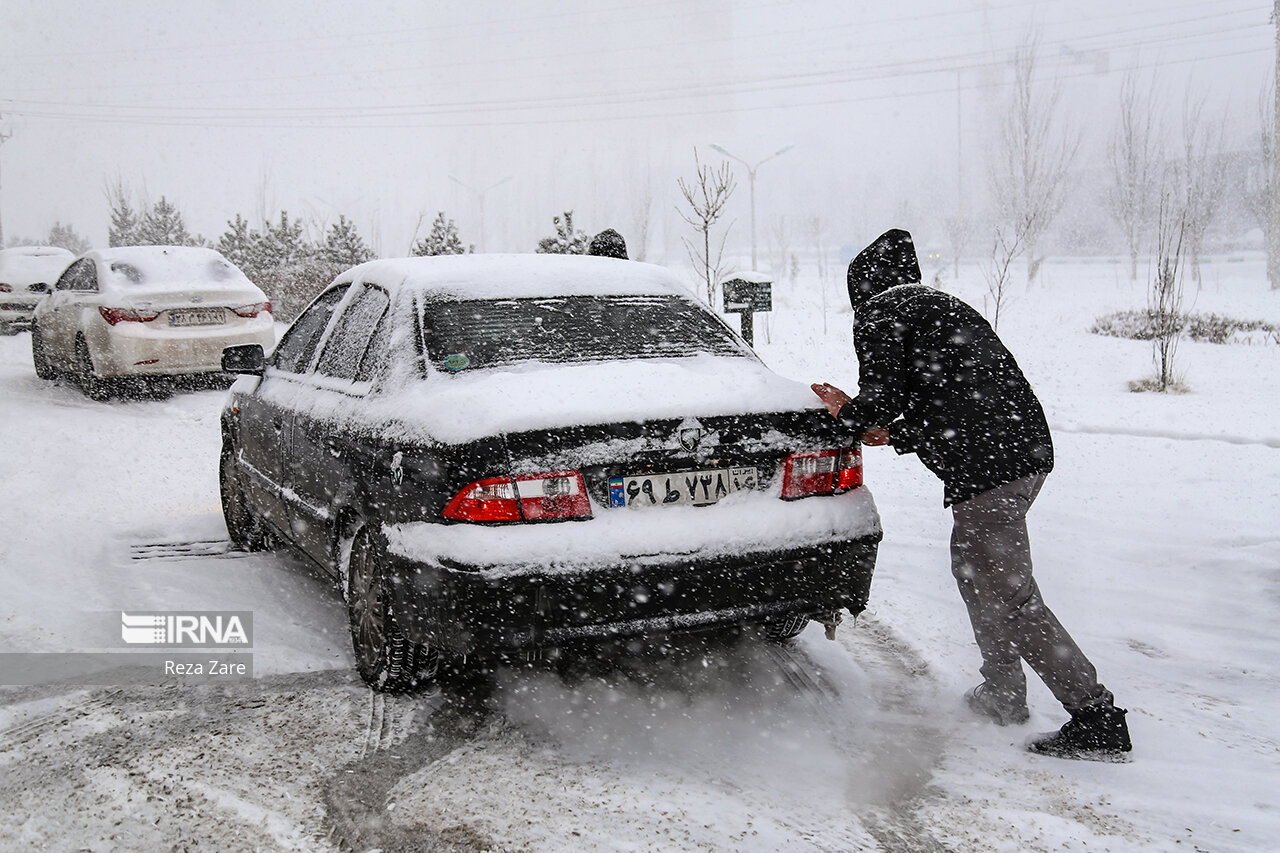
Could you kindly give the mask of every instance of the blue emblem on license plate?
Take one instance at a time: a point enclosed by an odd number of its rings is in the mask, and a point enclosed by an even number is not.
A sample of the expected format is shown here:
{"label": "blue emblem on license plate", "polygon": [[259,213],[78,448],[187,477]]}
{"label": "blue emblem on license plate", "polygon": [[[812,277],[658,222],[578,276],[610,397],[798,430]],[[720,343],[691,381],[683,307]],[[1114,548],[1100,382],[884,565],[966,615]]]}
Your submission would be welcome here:
{"label": "blue emblem on license plate", "polygon": [[609,498],[611,507],[621,507],[626,505],[623,478],[611,478],[609,482]]}

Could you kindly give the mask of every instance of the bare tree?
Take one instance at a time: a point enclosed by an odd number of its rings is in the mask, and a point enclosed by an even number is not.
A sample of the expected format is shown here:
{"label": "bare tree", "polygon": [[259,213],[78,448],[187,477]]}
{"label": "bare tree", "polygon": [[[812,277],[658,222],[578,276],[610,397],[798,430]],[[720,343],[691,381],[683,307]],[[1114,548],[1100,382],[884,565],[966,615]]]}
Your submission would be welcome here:
{"label": "bare tree", "polygon": [[642,178],[631,181],[631,241],[629,248],[632,259],[639,261],[646,260],[652,217],[653,196],[650,172],[647,166]]}
{"label": "bare tree", "polygon": [[722,272],[723,251],[729,228],[724,229],[713,256],[713,228],[723,215],[724,208],[737,185],[728,161],[724,161],[718,170],[701,164],[696,146],[694,150],[696,177],[692,184],[678,177],[678,186],[690,209],[688,213],[677,208],[677,212],[700,236],[701,247],[694,241],[682,237],[689,258],[705,283],[708,305],[714,305],[715,291],[721,280]]}
{"label": "bare tree", "polygon": [[1166,392],[1180,387],[1174,371],[1174,358],[1184,322],[1182,306],[1183,300],[1184,253],[1188,219],[1185,197],[1178,188],[1170,188],[1171,180],[1162,188],[1157,223],[1156,263],[1148,294],[1148,310],[1153,330],[1153,357],[1156,369],[1154,380],[1148,384],[1139,383],[1135,388]]}
{"label": "bare tree", "polygon": [[[1067,177],[1080,146],[1080,133],[1071,134],[1059,128],[1058,111],[1061,89],[1055,80],[1046,88],[1036,85],[1037,41],[1030,37],[1015,53],[1013,91],[1001,126],[991,170],[991,184],[997,208],[997,221],[1007,232],[1019,235],[1018,245],[1027,258],[1027,284],[1034,280],[1042,260],[1036,253],[1038,243],[1062,208],[1067,188]],[[1013,246],[1013,241],[997,236],[997,241]]]}
{"label": "bare tree", "polygon": [[1225,114],[1211,123],[1204,115],[1205,99],[1192,100],[1189,96],[1184,103],[1182,150],[1180,169],[1184,208],[1185,248],[1194,280],[1200,284],[1200,259],[1206,235],[1216,217],[1225,193],[1226,183],[1225,159],[1223,155],[1223,128],[1226,122]]}
{"label": "bare tree", "polygon": [[821,217],[815,216],[809,220],[809,229],[815,249],[821,299],[824,337],[828,332],[828,305],[827,282],[829,269],[824,242],[825,232]]}
{"label": "bare tree", "polygon": [[1001,314],[1011,298],[1012,272],[1013,262],[1024,252],[1027,224],[1024,220],[1006,224],[997,224],[990,256],[983,270],[988,292],[984,298],[984,307],[991,319],[993,330],[997,331]]}
{"label": "bare tree", "polygon": [[1113,181],[1107,193],[1107,203],[1113,217],[1122,230],[1131,261],[1130,272],[1131,282],[1137,279],[1138,257],[1148,238],[1158,191],[1157,184],[1160,165],[1159,126],[1154,94],[1154,78],[1147,91],[1139,92],[1135,73],[1131,71],[1124,78],[1121,91],[1120,115],[1107,151]]}
{"label": "bare tree", "polygon": [[946,219],[944,224],[952,252],[953,260],[953,275],[958,278],[960,261],[967,249],[973,232],[973,223],[969,218],[961,213]]}
{"label": "bare tree", "polygon": [[1252,162],[1247,173],[1241,197],[1242,202],[1252,220],[1262,231],[1268,258],[1268,275],[1272,289],[1280,289],[1280,226],[1272,218],[1273,194],[1273,176],[1275,169],[1275,110],[1276,92],[1275,81],[1271,80],[1260,93],[1258,108],[1259,123],[1254,145],[1248,153]]}
{"label": "bare tree", "polygon": [[788,277],[788,266],[791,253],[792,234],[790,226],[785,216],[779,215],[771,221],[766,237],[767,246],[772,257],[771,264],[775,280],[780,281]]}

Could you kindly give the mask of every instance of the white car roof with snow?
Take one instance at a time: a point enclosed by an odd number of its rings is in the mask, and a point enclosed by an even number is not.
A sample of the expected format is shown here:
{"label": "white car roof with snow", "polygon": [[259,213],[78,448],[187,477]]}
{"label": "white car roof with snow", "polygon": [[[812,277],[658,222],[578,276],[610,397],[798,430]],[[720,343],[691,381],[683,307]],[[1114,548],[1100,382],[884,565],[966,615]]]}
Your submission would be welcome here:
{"label": "white car roof with snow", "polygon": [[693,297],[691,291],[666,269],[646,263],[594,256],[547,254],[488,254],[436,256],[377,260],[359,266],[340,277],[340,281],[357,280],[377,283],[391,290],[410,289],[428,294],[463,299],[501,299],[591,295],[640,295]]}
{"label": "white car roof with snow", "polygon": [[216,250],[200,247],[172,246],[131,246],[94,250],[82,256],[96,260],[104,274],[103,284],[110,284],[133,291],[143,288],[171,289],[175,285],[185,286],[204,283],[215,285],[221,288],[256,288],[240,270]]}

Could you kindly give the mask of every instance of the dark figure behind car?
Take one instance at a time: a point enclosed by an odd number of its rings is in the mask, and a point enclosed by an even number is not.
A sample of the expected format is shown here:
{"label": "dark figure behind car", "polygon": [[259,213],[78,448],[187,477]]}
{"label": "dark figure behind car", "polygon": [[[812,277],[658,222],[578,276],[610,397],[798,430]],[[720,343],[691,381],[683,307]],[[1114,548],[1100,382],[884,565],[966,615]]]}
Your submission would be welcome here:
{"label": "dark figure behind car", "polygon": [[620,233],[613,229],[605,229],[591,239],[586,250],[585,254],[590,255],[608,257],[627,260],[628,256],[627,248],[624,240]]}
{"label": "dark figure behind car", "polygon": [[1131,748],[1123,710],[1114,707],[1112,695],[1098,680],[1092,664],[1044,603],[1034,580],[1025,517],[1053,464],[1053,447],[1043,409],[1016,362],[984,318],[961,300],[921,284],[918,262],[909,232],[891,229],[862,251],[848,266],[848,290],[855,313],[854,336],[859,365],[859,395],[854,399],[828,384],[812,386],[837,420],[868,444],[891,444],[898,453],[915,453],[945,484],[944,504],[953,507],[952,566],[982,657],[984,682],[966,696],[972,709],[1004,725],[1029,720],[1022,663],[1025,659],[1073,717],[1060,731],[1031,740],[1031,750],[1060,757],[1114,759]]}

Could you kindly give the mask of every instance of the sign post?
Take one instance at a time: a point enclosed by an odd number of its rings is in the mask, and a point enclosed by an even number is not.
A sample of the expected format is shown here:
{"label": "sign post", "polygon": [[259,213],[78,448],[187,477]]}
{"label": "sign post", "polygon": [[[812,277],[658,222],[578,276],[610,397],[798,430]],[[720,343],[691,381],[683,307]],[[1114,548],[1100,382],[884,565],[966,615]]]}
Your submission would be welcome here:
{"label": "sign post", "polygon": [[725,313],[740,313],[742,338],[754,348],[753,334],[754,330],[753,312],[772,310],[772,282],[757,273],[739,273],[722,283],[724,308]]}

